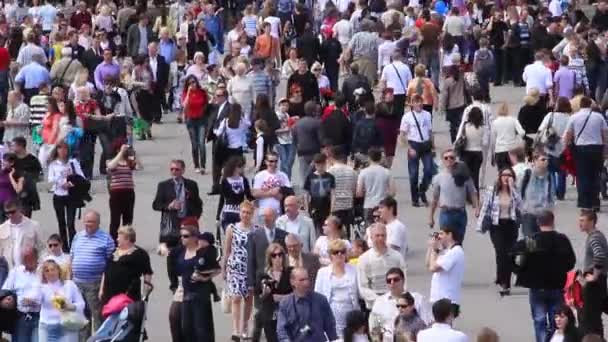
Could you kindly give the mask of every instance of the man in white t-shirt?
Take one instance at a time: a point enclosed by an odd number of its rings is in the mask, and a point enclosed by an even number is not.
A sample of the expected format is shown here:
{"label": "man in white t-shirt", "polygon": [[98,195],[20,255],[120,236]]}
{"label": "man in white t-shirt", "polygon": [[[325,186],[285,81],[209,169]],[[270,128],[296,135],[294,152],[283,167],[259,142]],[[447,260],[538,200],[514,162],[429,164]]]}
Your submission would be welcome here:
{"label": "man in white t-shirt", "polygon": [[264,22],[268,22],[271,26],[271,30],[270,34],[275,38],[279,39],[280,37],[281,25],[280,17],[279,19],[275,14],[275,9],[271,9],[270,14],[269,16],[264,19]]}
{"label": "man in white t-shirt", "polygon": [[452,323],[455,317],[453,309],[454,304],[449,299],[443,298],[434,303],[432,309],[435,322],[430,328],[420,331],[417,336],[417,342],[434,342],[438,341],[445,342],[468,342],[469,340],[465,334],[452,328]]}
{"label": "man in white t-shirt", "polygon": [[461,295],[462,282],[464,274],[465,262],[463,249],[460,244],[460,239],[458,230],[450,226],[443,226],[437,235],[430,240],[426,256],[426,265],[429,271],[433,272],[429,300],[433,303],[445,298],[450,299],[454,308],[454,318],[458,317],[460,309],[459,307]]}
{"label": "man in white t-shirt", "polygon": [[262,213],[265,208],[273,208],[279,215],[281,212],[280,207],[282,195],[281,188],[286,187],[291,187],[290,181],[286,174],[278,170],[277,166],[278,160],[278,155],[272,151],[266,154],[265,159],[266,169],[256,173],[253,183],[252,195],[258,200],[259,213]]}
{"label": "man in white t-shirt", "polygon": [[393,110],[393,113],[397,113],[401,115],[404,113],[406,98],[408,84],[412,79],[412,75],[410,69],[406,64],[402,62],[403,57],[398,49],[392,52],[391,57],[392,62],[384,67],[381,74],[380,83],[382,89],[389,88],[393,88],[394,99],[393,104],[399,108]]}
{"label": "man in white t-shirt", "polygon": [[397,219],[397,202],[392,196],[388,196],[379,202],[379,210],[380,220],[386,225],[387,231],[387,244],[393,249],[399,252],[403,256],[404,260],[406,259],[408,247],[407,240],[407,231],[405,225]]}

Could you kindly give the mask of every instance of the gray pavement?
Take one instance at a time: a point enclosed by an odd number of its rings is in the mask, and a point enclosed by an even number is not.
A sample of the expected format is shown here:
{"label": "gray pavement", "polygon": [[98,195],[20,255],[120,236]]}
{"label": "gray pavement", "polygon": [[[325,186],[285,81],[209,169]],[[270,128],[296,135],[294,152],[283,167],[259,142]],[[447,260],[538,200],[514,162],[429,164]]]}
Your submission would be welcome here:
{"label": "gray pavement", "polygon": [[[165,260],[154,253],[158,239],[160,214],[151,210],[151,205],[158,182],[168,177],[168,164],[171,158],[183,158],[188,164],[187,176],[197,181],[204,201],[204,215],[200,223],[204,230],[213,231],[218,198],[205,196],[211,186],[211,176],[193,174],[188,137],[185,127],[176,123],[174,114],[163,117],[165,124],[153,126],[154,141],[136,142],[135,147],[144,165],[144,169],[136,173],[136,200],[134,226],[138,235],[137,244],[149,251],[155,273],[153,280],[156,289],[152,295],[149,307],[147,327],[151,341],[170,341],[168,314],[171,299],[166,272]],[[479,234],[473,231],[474,220],[470,211],[468,232],[465,240],[466,270],[463,287],[462,314],[456,325],[472,338],[484,325],[497,329],[502,341],[533,341],[533,329],[526,289],[515,288],[512,296],[500,299],[493,284],[495,268],[494,253],[488,236]],[[422,293],[428,297],[431,277],[424,267],[424,255],[429,232],[427,222],[428,208],[414,208],[410,206],[406,161],[404,150],[399,147],[392,171],[398,185],[399,218],[408,226],[409,246],[407,281],[408,289]],[[582,258],[583,234],[578,231],[575,188],[569,186],[566,200],[556,204],[557,229],[570,237],[580,262]],[[93,182],[94,200],[87,206],[102,213],[102,226],[105,230],[109,221],[109,208],[105,179],[99,178]],[[43,210],[34,213],[34,218],[41,223],[45,238],[57,230],[50,194],[42,192],[41,197]],[[511,112],[517,114],[523,95],[523,88],[501,87],[492,90],[494,102],[507,101],[510,105]],[[216,341],[228,341],[231,331],[231,316],[222,314],[219,304],[214,306],[214,318],[216,330]],[[444,117],[439,116],[433,119],[440,149],[448,146],[449,138]],[[493,169],[488,171],[487,182],[492,182],[497,174]],[[602,213],[599,223],[600,228],[606,225],[606,217]],[[217,277],[218,288],[223,286]],[[80,221],[76,229],[83,229]]]}

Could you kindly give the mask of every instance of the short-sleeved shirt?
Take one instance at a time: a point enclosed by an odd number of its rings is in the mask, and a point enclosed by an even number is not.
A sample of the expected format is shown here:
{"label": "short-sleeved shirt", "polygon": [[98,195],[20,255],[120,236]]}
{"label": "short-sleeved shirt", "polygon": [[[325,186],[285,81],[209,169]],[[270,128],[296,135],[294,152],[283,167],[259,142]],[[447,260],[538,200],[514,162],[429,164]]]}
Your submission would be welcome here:
{"label": "short-sleeved shirt", "polygon": [[[422,142],[429,141],[432,128],[431,114],[428,112],[423,110],[420,112],[416,113],[412,111],[406,112],[404,116],[402,117],[400,127],[400,132],[405,132],[409,141]],[[416,120],[417,121],[419,126],[416,125]],[[420,132],[417,127],[420,126]],[[420,134],[420,133],[422,133],[422,138]]]}
{"label": "short-sleeved shirt", "polygon": [[105,270],[107,261],[115,250],[115,244],[111,236],[106,232],[99,228],[95,233],[90,234],[85,230],[78,232],[75,236],[72,243],[71,248],[73,280],[76,282],[92,282],[100,280]]}
{"label": "short-sleeved shirt", "polygon": [[379,165],[371,165],[361,171],[358,177],[358,183],[363,185],[364,193],[364,209],[370,209],[378,205],[381,200],[385,197],[388,192],[391,177],[389,170]]}
{"label": "short-sleeved shirt", "polygon": [[[603,116],[596,112],[592,112],[590,108],[583,108],[576,113],[570,116],[566,127],[566,131],[571,131],[573,134],[573,140],[576,145],[602,145],[603,143],[602,135],[604,131],[608,129],[606,122]],[[586,125],[584,125],[589,115],[589,119]]]}
{"label": "short-sleeved shirt", "polygon": [[318,175],[316,172],[312,172],[307,176],[303,187],[310,195],[310,207],[317,209],[329,209],[331,198],[331,191],[335,189],[336,185],[334,176],[327,172]]}
{"label": "short-sleeved shirt", "polygon": [[[254,180],[253,189],[269,189],[279,187],[290,187],[291,185],[288,176],[284,173],[280,171],[276,171],[275,173],[272,173],[267,170],[264,170],[259,172],[255,175]],[[280,202],[277,198],[270,197],[258,199],[259,208],[261,213],[265,208],[270,208],[274,209],[278,213],[280,213]]]}
{"label": "short-sleeved shirt", "polygon": [[455,305],[460,303],[462,281],[464,276],[465,264],[464,252],[462,246],[456,245],[440,254],[437,259],[437,264],[441,267],[441,271],[435,272],[432,277],[430,295],[430,302],[432,303],[445,298],[450,299]]}
{"label": "short-sleeved shirt", "polygon": [[334,206],[333,210],[345,210],[353,208],[353,204],[354,196],[353,191],[356,186],[357,175],[353,168],[345,164],[335,164],[327,171],[332,174],[335,179]]}
{"label": "short-sleeved shirt", "polygon": [[394,89],[394,95],[403,95],[407,93],[407,87],[412,77],[409,67],[400,61],[396,61],[384,67],[381,77],[382,80],[386,81],[387,87]]}
{"label": "short-sleeved shirt", "polygon": [[473,181],[470,177],[464,182],[463,186],[460,187],[455,184],[453,175],[450,172],[444,171],[438,174],[434,177],[432,182],[433,186],[433,198],[439,201],[439,207],[456,208],[463,208],[466,206],[467,192],[471,195],[475,194],[476,190]]}

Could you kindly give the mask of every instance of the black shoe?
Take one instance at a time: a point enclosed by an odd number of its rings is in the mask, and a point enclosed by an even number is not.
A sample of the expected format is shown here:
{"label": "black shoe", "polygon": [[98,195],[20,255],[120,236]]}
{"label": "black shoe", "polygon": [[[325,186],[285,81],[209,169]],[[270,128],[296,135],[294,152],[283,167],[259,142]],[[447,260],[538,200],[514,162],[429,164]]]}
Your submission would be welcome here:
{"label": "black shoe", "polygon": [[231,341],[238,342],[240,342],[240,337],[236,335],[232,335],[231,337]]}
{"label": "black shoe", "polygon": [[421,207],[420,203],[417,201],[412,201],[412,206],[415,207]]}
{"label": "black shoe", "polygon": [[206,194],[210,196],[215,195],[219,195],[220,193],[219,189],[216,187],[212,187],[211,191]]}
{"label": "black shoe", "polygon": [[608,200],[608,193],[604,192],[602,193],[601,194],[601,198],[604,200]]}
{"label": "black shoe", "polygon": [[494,85],[495,87],[502,86],[502,83],[494,83]]}
{"label": "black shoe", "polygon": [[423,192],[421,193],[420,194],[420,199],[422,203],[425,207],[428,206],[428,202],[426,196],[427,195]]}
{"label": "black shoe", "polygon": [[509,288],[502,288],[499,290],[499,294],[501,297],[510,296],[511,293]]}

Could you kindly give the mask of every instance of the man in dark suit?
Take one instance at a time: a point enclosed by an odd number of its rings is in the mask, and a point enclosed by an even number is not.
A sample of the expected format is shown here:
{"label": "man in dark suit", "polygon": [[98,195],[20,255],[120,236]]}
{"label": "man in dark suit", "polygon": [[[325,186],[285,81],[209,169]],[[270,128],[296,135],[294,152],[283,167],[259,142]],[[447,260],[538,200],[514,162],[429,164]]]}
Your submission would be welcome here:
{"label": "man in dark suit", "polygon": [[[148,44],[154,40],[153,30],[149,26],[149,21],[148,17],[146,13],[142,13],[139,15],[139,19],[138,23],[132,24],[129,28],[127,34],[127,43],[126,41],[127,54],[132,57],[134,57],[141,54],[145,55],[147,46],[142,44]],[[142,39],[141,35],[143,33],[146,35],[144,39]]]}
{"label": "man in dark suit", "polygon": [[154,77],[154,100],[159,101],[158,106],[160,106],[161,110],[155,112],[154,123],[160,123],[161,121],[162,109],[167,107],[165,94],[169,90],[167,89],[169,77],[169,66],[162,55],[158,53],[158,42],[152,42],[148,44],[149,64]]}
{"label": "man in dark suit", "polygon": [[[287,232],[281,229],[275,227],[276,213],[272,208],[265,208],[262,213],[264,224],[264,228],[259,228],[249,233],[247,244],[247,259],[248,263],[247,268],[248,273],[247,280],[247,284],[251,294],[266,273],[266,250],[271,243],[280,243],[285,249],[285,239]],[[254,322],[253,341],[259,341],[263,324],[257,312],[254,317]],[[254,305],[257,310],[261,305],[259,295],[254,294]]]}
{"label": "man in dark suit", "polygon": [[[103,49],[101,46],[101,37],[96,34],[93,38],[93,43],[90,48],[86,50],[82,53],[81,60],[82,65],[89,71],[89,80],[94,80],[94,72],[99,64],[103,63]],[[99,91],[104,90],[102,89],[98,89]]]}
{"label": "man in dark suit", "polygon": [[307,269],[312,285],[315,283],[317,273],[321,266],[320,261],[318,256],[312,253],[301,252],[303,244],[299,235],[289,233],[285,239],[285,243],[288,255],[288,262],[289,266],[295,268],[299,267]]}
{"label": "man in dark suit", "polygon": [[194,217],[197,221],[202,214],[203,204],[199,194],[198,184],[194,181],[183,177],[185,170],[185,161],[176,159],[171,161],[170,165],[171,179],[163,181],[158,184],[156,194],[152,206],[154,211],[161,211],[161,226],[160,243],[166,247],[174,247],[179,241],[179,230],[181,223],[184,219]]}
{"label": "man in dark suit", "polygon": [[83,62],[84,62],[83,55],[85,51],[84,47],[78,44],[78,37],[79,39],[78,31],[74,30],[73,31],[69,31],[68,35],[69,37],[69,42],[66,46],[66,47],[70,47],[72,50],[72,59],[76,59],[84,65]]}
{"label": "man in dark suit", "polygon": [[216,155],[216,137],[213,131],[218,128],[221,122],[227,117],[230,112],[231,105],[228,101],[228,95],[225,87],[218,87],[215,91],[212,103],[206,107],[206,113],[205,115],[208,119],[208,124],[211,129],[208,130],[207,141],[213,141],[212,152],[213,150],[212,167],[212,188],[208,195],[215,195],[219,194],[221,171],[223,160],[220,155]]}

